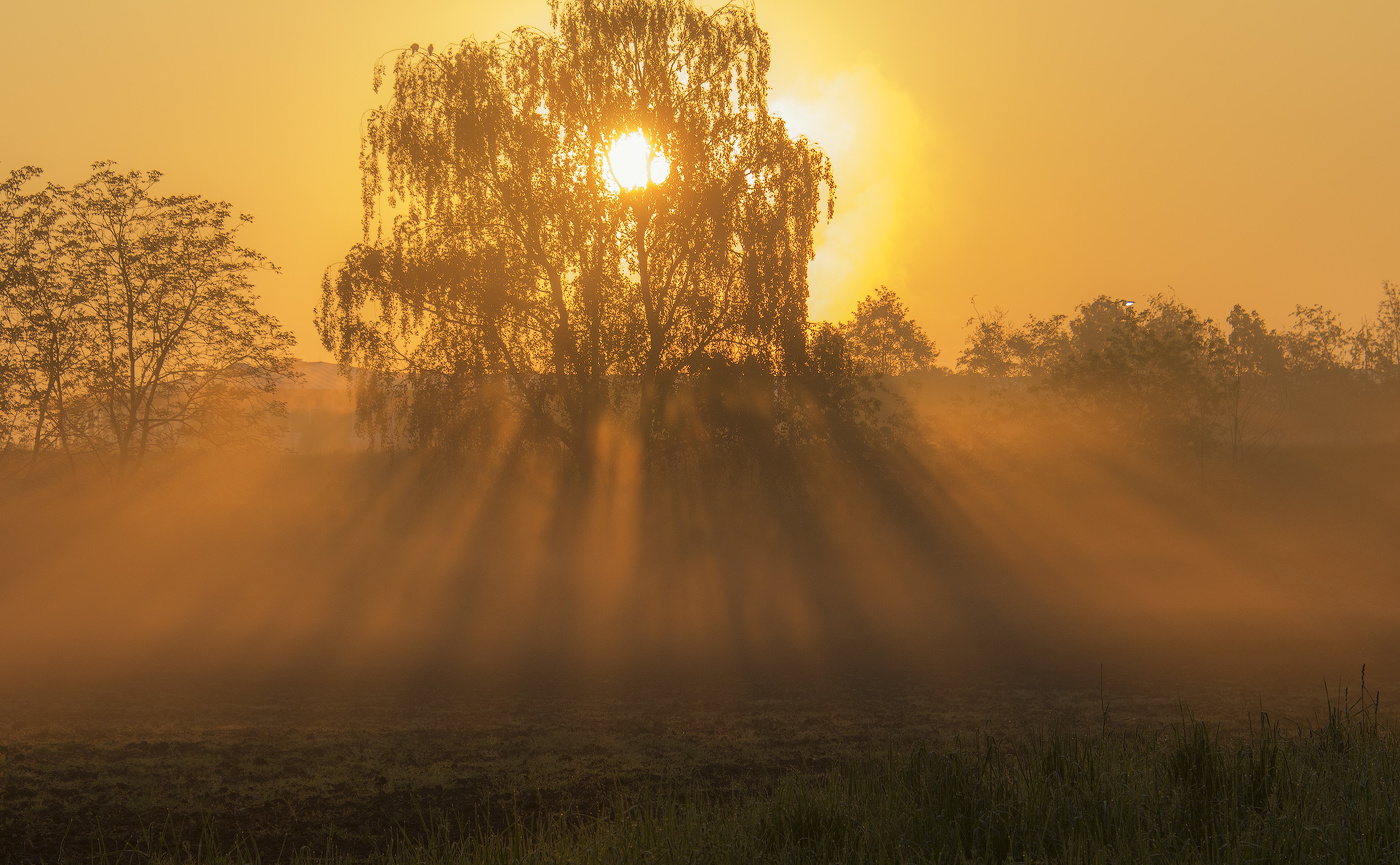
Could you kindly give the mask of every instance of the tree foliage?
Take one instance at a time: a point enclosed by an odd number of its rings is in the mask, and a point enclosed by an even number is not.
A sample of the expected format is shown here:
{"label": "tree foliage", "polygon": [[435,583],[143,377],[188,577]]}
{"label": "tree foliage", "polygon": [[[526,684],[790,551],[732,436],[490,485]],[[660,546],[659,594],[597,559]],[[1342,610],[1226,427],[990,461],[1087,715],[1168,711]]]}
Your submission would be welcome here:
{"label": "tree foliage", "polygon": [[1325,373],[1344,369],[1347,364],[1348,344],[1353,336],[1341,323],[1338,315],[1319,304],[1305,306],[1298,304],[1291,316],[1295,322],[1283,338],[1290,367],[1296,371],[1310,373]]}
{"label": "tree foliage", "polygon": [[278,379],[291,373],[293,337],[270,316],[258,311],[248,276],[256,270],[271,267],[262,255],[238,243],[237,230],[249,217],[234,218],[229,205],[194,195],[156,196],[157,172],[116,172],[109,163],[97,163],[91,177],[70,189],[51,184],[26,192],[41,176],[33,167],[14,171],[0,190],[0,323],[4,330],[8,443],[27,448],[35,460],[43,453],[91,454],[121,472],[141,462],[146,454],[195,440],[221,442],[266,438],[275,432],[266,422],[278,408],[271,397]]}
{"label": "tree foliage", "polygon": [[1377,362],[1375,367],[1378,372],[1400,387],[1400,283],[1387,282],[1382,285],[1382,298],[1378,305],[1377,314],[1373,332],[1373,348]]}
{"label": "tree foliage", "polygon": [[972,330],[956,363],[957,368],[965,372],[993,378],[1012,378],[1041,377],[1048,375],[1055,361],[1065,349],[1068,337],[1065,329],[1066,315],[1056,315],[1045,319],[1029,316],[1026,325],[1018,327],[1009,324],[1006,312],[998,307],[985,314],[978,311],[966,323]]}
{"label": "tree foliage", "polygon": [[1079,307],[1079,314],[1069,321],[1064,350],[1051,369],[1050,384],[1074,402],[1114,406],[1128,429],[1138,434],[1148,430],[1163,432],[1199,454],[1205,451],[1213,437],[1212,426],[1221,395],[1214,368],[1225,341],[1217,327],[1174,298],[1156,294],[1144,305],[1128,304],[1103,295]]}
{"label": "tree foliage", "polygon": [[[363,143],[364,238],[325,279],[317,323],[323,341],[353,377],[363,426],[385,443],[462,445],[489,439],[503,410],[523,429],[561,443],[586,462],[603,418],[630,418],[645,442],[658,438],[678,385],[721,364],[790,375],[805,365],[806,269],[820,212],[832,213],[834,182],[828,159],[806,138],[793,138],[767,105],[768,41],[749,8],[729,5],[710,12],[683,0],[554,0],[551,33],[523,28],[490,40],[467,40],[443,52],[415,45],[394,59],[390,98],[368,116]],[[617,183],[607,157],[615,140],[638,131],[670,164],[667,180],[629,191]]]}
{"label": "tree foliage", "polygon": [[852,318],[841,326],[851,361],[859,368],[879,375],[900,375],[905,373],[926,371],[932,367],[938,355],[937,348],[920,327],[909,315],[908,309],[893,291],[881,285],[878,291],[859,302]]}
{"label": "tree foliage", "polygon": [[1063,404],[1082,410],[1107,411],[1134,439],[1165,441],[1199,456],[1223,446],[1235,461],[1270,437],[1292,393],[1309,383],[1335,388],[1400,386],[1400,288],[1385,282],[1376,316],[1354,331],[1345,327],[1337,314],[1320,305],[1297,305],[1289,328],[1281,332],[1270,328],[1259,313],[1235,304],[1222,327],[1169,295],[1154,295],[1143,305],[1101,296],[1079,306],[1075,316],[1029,317],[1023,326],[1013,326],[1001,309],[975,315],[957,367],[963,372],[1051,394]]}
{"label": "tree foliage", "polygon": [[85,331],[91,322],[82,254],[75,223],[64,204],[64,190],[51,186],[28,193],[25,188],[42,174],[37,168],[28,167],[12,171],[0,188],[0,333],[5,349],[0,375],[3,379],[3,407],[6,411],[4,445],[26,445],[36,452],[57,441],[67,450],[73,436],[68,421],[73,395],[69,391],[88,346]]}

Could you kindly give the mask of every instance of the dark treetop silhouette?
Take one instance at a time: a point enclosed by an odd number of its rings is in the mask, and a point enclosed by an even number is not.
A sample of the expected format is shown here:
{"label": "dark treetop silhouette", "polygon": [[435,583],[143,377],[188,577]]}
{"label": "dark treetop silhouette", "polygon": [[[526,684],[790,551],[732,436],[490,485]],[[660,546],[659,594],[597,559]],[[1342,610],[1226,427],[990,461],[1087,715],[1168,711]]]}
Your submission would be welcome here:
{"label": "dark treetop silhouette", "polygon": [[[502,408],[528,432],[562,443],[579,462],[588,463],[601,422],[628,418],[648,450],[654,447],[679,384],[719,366],[780,378],[806,369],[807,269],[826,186],[825,214],[834,212],[834,181],[827,156],[806,138],[793,138],[767,105],[768,40],[749,9],[732,5],[708,12],[684,0],[554,0],[550,34],[529,28],[440,51],[413,45],[394,61],[392,97],[368,117],[363,144],[364,238],[326,278],[317,321],[322,340],[354,378],[362,424],[385,443],[404,438],[416,446],[469,446],[491,436]],[[628,190],[616,182],[608,153],[618,138],[637,132],[670,163],[667,179]]]}

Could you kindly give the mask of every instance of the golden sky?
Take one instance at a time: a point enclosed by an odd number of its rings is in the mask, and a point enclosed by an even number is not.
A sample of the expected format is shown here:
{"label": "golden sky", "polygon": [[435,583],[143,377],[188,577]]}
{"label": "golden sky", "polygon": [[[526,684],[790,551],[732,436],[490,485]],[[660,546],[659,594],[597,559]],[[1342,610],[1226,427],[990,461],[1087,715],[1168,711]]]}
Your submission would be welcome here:
{"label": "golden sky", "polygon": [[[887,0],[756,0],[758,17],[772,38],[774,108],[831,152],[840,189],[837,219],[823,229],[812,276],[812,317],[840,319],[869,289],[884,283],[905,297],[952,362],[975,294],[979,306],[1046,314],[1104,292],[1129,299],[1167,290],[1218,319],[1237,301],[1258,309],[1279,328],[1295,303],[1325,302],[1354,326],[1374,310],[1381,280],[1400,278],[1400,3],[1270,0],[892,2]],[[223,199],[258,218],[245,238],[284,269],[259,280],[265,306],[298,334],[303,358],[326,359],[310,322],[322,272],[359,237],[358,137],[376,57],[414,42],[443,45],[525,24],[548,25],[545,0],[249,1],[217,4],[170,0],[6,2],[0,36],[0,171],[35,163],[57,182],[76,182],[97,158],[166,172],[165,188]]]}

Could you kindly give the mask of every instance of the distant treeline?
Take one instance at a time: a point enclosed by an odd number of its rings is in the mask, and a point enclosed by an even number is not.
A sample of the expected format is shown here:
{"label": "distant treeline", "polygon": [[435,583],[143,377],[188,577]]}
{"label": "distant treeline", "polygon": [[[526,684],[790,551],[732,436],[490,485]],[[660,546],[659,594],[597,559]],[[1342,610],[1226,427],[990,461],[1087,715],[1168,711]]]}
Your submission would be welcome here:
{"label": "distant treeline", "polygon": [[[92,460],[121,473],[149,453],[201,443],[269,443],[280,434],[276,389],[291,374],[293,337],[258,309],[247,278],[256,269],[272,267],[262,255],[237,243],[238,224],[226,204],[194,196],[157,197],[152,190],[160,174],[116,171],[101,162],[88,180],[70,188],[40,184],[38,169],[13,170],[0,191],[0,446],[28,462]],[[1030,316],[1017,326],[1001,308],[975,315],[953,371],[959,377],[988,382],[995,394],[1038,398],[1041,404],[1111,424],[1131,440],[1162,444],[1200,458],[1220,453],[1238,462],[1251,447],[1268,442],[1291,400],[1305,391],[1400,396],[1400,284],[1386,282],[1375,315],[1352,330],[1321,305],[1298,306],[1282,330],[1236,304],[1222,326],[1170,295],[1155,295],[1138,304],[1103,295],[1080,305],[1072,315]],[[939,352],[894,292],[881,286],[842,323],[810,323],[783,346],[781,362],[738,339],[697,350],[653,382],[650,461],[717,455],[727,463],[771,460],[784,450],[819,443],[859,455],[906,444],[917,433],[891,379],[934,370]],[[341,367],[355,395],[359,423],[377,448],[467,453],[502,445],[576,446],[557,394],[590,391],[599,404],[590,441],[604,425],[636,431],[644,384],[642,370],[625,358],[645,355],[646,342],[623,329],[602,340],[599,354],[618,358],[578,381],[544,362],[507,366],[422,363],[449,341],[468,351],[472,341],[445,316],[406,354],[385,353],[399,363]],[[348,310],[330,310],[339,297],[332,288],[319,311],[329,347],[344,349],[347,333],[364,345],[364,322]],[[425,322],[428,311],[407,309],[403,327]]]}
{"label": "distant treeline", "polygon": [[1378,389],[1400,395],[1400,284],[1384,282],[1376,314],[1354,330],[1343,326],[1338,315],[1319,305],[1297,305],[1287,329],[1270,328],[1259,313],[1235,304],[1222,327],[1172,296],[1157,293],[1142,304],[1101,296],[1078,306],[1075,315],[1030,316],[1017,327],[1000,308],[971,318],[968,339],[956,363],[960,372],[1051,396],[1070,409],[1107,410],[1133,434],[1176,444],[1201,457],[1222,448],[1238,461],[1248,447],[1267,439],[1292,393],[1319,386],[1361,392]]}

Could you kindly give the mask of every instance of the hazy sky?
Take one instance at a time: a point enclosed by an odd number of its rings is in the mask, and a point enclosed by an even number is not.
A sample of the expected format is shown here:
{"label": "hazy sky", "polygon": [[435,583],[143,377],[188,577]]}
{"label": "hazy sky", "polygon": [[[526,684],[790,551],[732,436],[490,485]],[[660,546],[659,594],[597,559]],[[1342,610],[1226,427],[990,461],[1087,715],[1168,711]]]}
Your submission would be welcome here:
{"label": "hazy sky", "polygon": [[[1064,311],[1100,292],[1133,299],[1170,288],[1183,300],[1220,319],[1235,301],[1259,309],[1277,327],[1296,303],[1326,302],[1354,325],[1374,310],[1381,281],[1400,278],[1400,3],[1191,0],[1149,4],[1116,0],[937,2],[757,0],[758,17],[773,41],[773,104],[832,154],[839,186],[837,219],[824,229],[812,276],[812,317],[843,319],[863,292],[884,283],[906,298],[952,363],[975,295],[981,308],[1000,305],[1015,313]],[[322,272],[359,237],[358,138],[375,58],[414,42],[447,44],[524,24],[548,25],[545,0],[400,0],[393,2],[283,0],[212,4],[170,0],[2,2],[0,170],[38,164],[58,183],[76,182],[97,158],[165,172],[167,191],[200,192],[258,217],[246,239],[284,269],[259,281],[265,307],[297,332],[303,358],[325,359],[310,322]]]}

